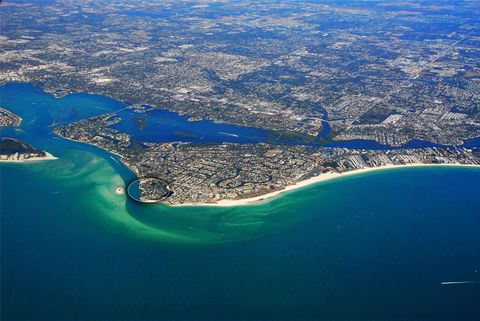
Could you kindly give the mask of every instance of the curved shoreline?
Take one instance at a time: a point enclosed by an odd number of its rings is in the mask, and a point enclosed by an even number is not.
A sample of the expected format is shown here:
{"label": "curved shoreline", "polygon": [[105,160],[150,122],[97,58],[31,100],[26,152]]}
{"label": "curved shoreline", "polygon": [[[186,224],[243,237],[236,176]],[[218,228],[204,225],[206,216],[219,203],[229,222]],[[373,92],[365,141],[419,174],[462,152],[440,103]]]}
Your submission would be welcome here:
{"label": "curved shoreline", "polygon": [[[193,207],[197,206],[204,207],[231,207],[238,206],[257,205],[268,202],[285,193],[313,185],[319,183],[328,181],[344,177],[359,175],[366,173],[394,169],[428,167],[432,168],[437,167],[463,167],[480,169],[480,164],[466,164],[456,163],[452,164],[444,163],[440,164],[412,163],[413,164],[391,165],[386,165],[375,167],[370,167],[343,172],[329,172],[321,174],[285,187],[285,188],[265,194],[257,196],[241,199],[224,199],[216,202],[202,203],[193,203],[171,204],[160,202],[145,202],[143,203],[159,204],[171,207]],[[126,163],[123,156],[103,148],[92,143],[77,140],[56,135],[59,139],[63,139],[81,144],[86,144],[99,149],[115,156],[119,157],[119,162],[130,171],[138,178],[138,172],[135,167]]]}
{"label": "curved shoreline", "polygon": [[285,193],[313,185],[319,183],[346,177],[360,175],[365,173],[395,169],[428,167],[432,168],[439,167],[452,167],[475,168],[480,169],[480,165],[474,164],[435,164],[413,163],[415,164],[395,165],[387,165],[376,167],[371,167],[339,173],[340,172],[330,172],[318,175],[285,187],[284,189],[276,191],[270,193],[249,198],[234,200],[221,200],[215,203],[191,203],[174,205],[166,204],[164,205],[175,207],[203,206],[216,207],[247,206],[245,205],[257,205],[268,202]]}

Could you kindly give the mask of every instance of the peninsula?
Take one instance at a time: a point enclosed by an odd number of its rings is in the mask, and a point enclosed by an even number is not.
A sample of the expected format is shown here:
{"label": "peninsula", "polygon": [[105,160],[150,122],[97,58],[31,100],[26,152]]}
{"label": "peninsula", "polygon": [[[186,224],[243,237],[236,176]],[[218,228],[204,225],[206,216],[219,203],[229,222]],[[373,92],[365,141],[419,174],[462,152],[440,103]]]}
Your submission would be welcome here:
{"label": "peninsula", "polygon": [[[356,172],[392,166],[425,164],[470,165],[480,165],[480,150],[476,148],[442,148],[390,149],[386,150],[333,148],[317,146],[260,143],[254,144],[173,142],[165,143],[147,142],[135,140],[127,133],[113,127],[122,122],[121,117],[113,113],[94,117],[54,128],[54,133],[61,137],[95,145],[120,156],[123,163],[135,172],[140,179],[154,179],[166,183],[151,185],[147,188],[140,188],[139,200],[150,202],[161,199],[163,203],[171,205],[202,205],[209,204],[232,205],[261,200],[292,188],[338,176],[342,173]],[[164,192],[167,185],[168,193]]]}
{"label": "peninsula", "polygon": [[[113,4],[108,0],[91,1],[53,0],[46,3],[26,0],[2,5],[2,70],[0,83],[23,82],[38,85],[58,98],[76,92],[112,97],[126,106],[122,113],[113,112],[69,123],[65,121],[54,131],[59,136],[95,145],[121,156],[123,163],[132,169],[142,181],[165,182],[144,188],[140,200],[160,200],[167,204],[214,204],[228,200],[242,200],[270,195],[313,178],[371,168],[413,164],[478,164],[478,148],[465,148],[480,135],[480,23],[476,1],[445,2],[445,6],[432,5],[429,1],[412,2],[358,1],[272,1],[226,1],[196,6],[190,1],[124,1]],[[200,121],[247,128],[267,134],[245,141],[238,132],[219,130],[220,135],[203,138],[208,124],[194,132],[186,126],[174,131],[174,139],[158,139],[167,124],[160,111],[171,112],[189,119],[192,129]],[[355,141],[368,141],[382,146],[383,150],[343,145]],[[66,118],[76,114],[72,109]]]}
{"label": "peninsula", "polygon": [[19,126],[22,120],[21,117],[18,116],[14,114],[8,110],[3,108],[0,108],[0,127],[9,126],[13,126],[15,127]]}
{"label": "peninsula", "polygon": [[17,162],[21,163],[26,162],[31,162],[49,160],[56,160],[57,158],[51,154],[47,152],[36,149],[32,146],[24,142],[11,138],[2,137],[0,140],[0,162],[10,162],[8,163]]}

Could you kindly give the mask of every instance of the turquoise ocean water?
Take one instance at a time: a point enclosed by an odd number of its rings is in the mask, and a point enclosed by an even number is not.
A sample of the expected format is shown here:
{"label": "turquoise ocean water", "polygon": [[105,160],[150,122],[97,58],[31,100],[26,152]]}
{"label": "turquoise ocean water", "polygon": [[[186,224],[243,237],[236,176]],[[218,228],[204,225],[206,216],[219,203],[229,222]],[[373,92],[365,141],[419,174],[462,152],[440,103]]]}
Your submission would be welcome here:
{"label": "turquoise ocean water", "polygon": [[[480,170],[460,168],[432,168],[389,170],[335,180],[286,194],[265,204],[232,208],[181,207],[171,208],[161,205],[141,205],[115,193],[115,188],[126,185],[136,177],[111,155],[95,147],[54,138],[50,131],[55,125],[123,108],[123,104],[107,98],[80,94],[58,99],[28,85],[9,84],[0,88],[1,105],[25,118],[21,127],[2,129],[1,136],[16,137],[54,154],[60,160],[30,164],[0,164],[1,260],[1,320],[480,320],[480,274]],[[445,281],[473,281],[467,284],[441,285]]]}

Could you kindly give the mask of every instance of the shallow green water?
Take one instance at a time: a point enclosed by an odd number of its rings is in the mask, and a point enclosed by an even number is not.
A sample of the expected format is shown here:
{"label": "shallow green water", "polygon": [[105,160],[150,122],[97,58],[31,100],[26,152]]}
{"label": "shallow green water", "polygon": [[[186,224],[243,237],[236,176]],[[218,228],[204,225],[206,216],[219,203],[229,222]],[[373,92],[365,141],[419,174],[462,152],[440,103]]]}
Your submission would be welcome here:
{"label": "shallow green water", "polygon": [[480,171],[457,169],[413,169],[370,174],[318,185],[285,195],[264,205],[233,209],[145,207],[138,209],[112,190],[123,181],[104,160],[82,152],[72,151],[66,153],[71,159],[89,163],[81,167],[63,160],[54,166],[45,164],[2,166],[2,313],[5,320],[220,320],[298,320],[313,319],[346,320],[410,319],[427,320],[475,320],[479,315],[478,301],[480,290],[477,284],[442,286],[440,281],[479,280],[480,250],[478,185]]}
{"label": "shallow green water", "polygon": [[[446,281],[480,281],[480,170],[459,168],[430,168],[390,170],[343,178],[288,193],[265,204],[233,208],[177,207],[137,203],[115,193],[117,187],[127,185],[135,176],[107,153],[94,147],[52,138],[50,120],[67,108],[72,111],[68,121],[85,116],[82,107],[95,105],[101,112],[119,107],[118,103],[86,95],[57,100],[39,93],[19,88],[2,95],[2,104],[25,117],[21,129],[2,130],[2,134],[21,138],[58,156],[60,160],[30,164],[1,164],[1,313],[3,320],[480,320],[480,287],[478,283],[458,285],[440,285]],[[47,111],[35,109],[42,102]]]}

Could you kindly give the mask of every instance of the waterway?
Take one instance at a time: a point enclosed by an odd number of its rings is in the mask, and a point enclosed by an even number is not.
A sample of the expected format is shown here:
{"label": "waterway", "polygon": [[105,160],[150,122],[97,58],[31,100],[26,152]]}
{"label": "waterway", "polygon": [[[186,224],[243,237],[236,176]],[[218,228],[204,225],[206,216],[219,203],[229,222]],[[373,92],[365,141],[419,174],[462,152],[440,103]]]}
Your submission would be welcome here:
{"label": "waterway", "polygon": [[[293,191],[262,205],[228,208],[192,207],[171,207],[155,204],[141,204],[114,192],[117,187],[125,185],[136,177],[108,153],[96,147],[57,138],[50,133],[54,126],[79,119],[120,109],[126,106],[116,101],[103,97],[79,94],[57,99],[29,85],[10,84],[0,88],[1,105],[24,118],[21,127],[2,129],[1,135],[21,139],[56,156],[59,160],[29,164],[0,164],[1,266],[1,320],[476,320],[480,319],[480,260],[480,199],[480,170],[460,168],[422,168],[390,170],[342,178]],[[451,281],[473,281],[473,283],[441,285]]]}

